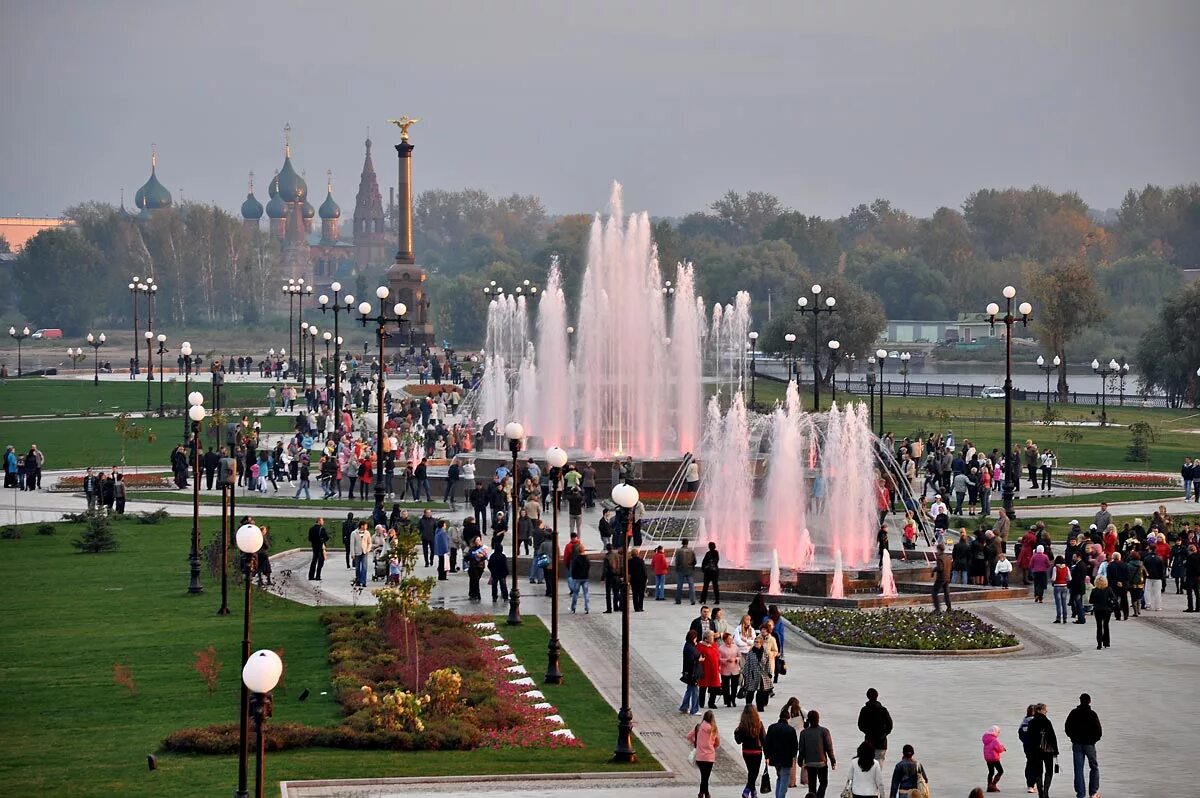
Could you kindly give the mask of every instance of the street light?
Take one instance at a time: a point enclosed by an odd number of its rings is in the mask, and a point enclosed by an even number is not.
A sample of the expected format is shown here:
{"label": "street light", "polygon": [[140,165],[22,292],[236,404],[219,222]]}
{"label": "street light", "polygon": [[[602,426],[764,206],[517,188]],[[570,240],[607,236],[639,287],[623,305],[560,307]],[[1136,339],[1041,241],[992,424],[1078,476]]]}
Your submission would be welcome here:
{"label": "street light", "polygon": [[[303,328],[303,303],[306,296],[311,299],[313,291],[313,285],[304,285],[304,281],[301,277],[297,282],[298,289],[297,294],[297,317]],[[305,341],[302,333],[299,342],[298,370],[300,377],[300,384],[303,385],[305,380],[304,367],[304,355]],[[295,372],[289,368],[288,371],[290,378]]]}
{"label": "street light", "polygon": [[271,718],[273,701],[270,693],[277,685],[282,674],[283,666],[281,659],[273,650],[265,649],[255,652],[244,664],[242,672],[243,686],[251,692],[249,709],[254,719],[256,735],[256,761],[255,794],[256,798],[265,798],[265,742],[264,727],[267,719]]}
{"label": "street light", "polygon": [[884,367],[888,354],[887,350],[880,348],[875,353],[879,371],[878,381],[879,391],[879,409],[878,413],[879,429],[878,435],[881,439],[884,435],[884,395],[885,391],[884,380]]}
{"label": "street light", "polygon": [[874,369],[876,362],[876,357],[870,354],[867,359],[868,367],[867,365],[866,381],[869,393],[870,411],[870,426],[873,430],[875,422],[875,388],[876,378]]}
{"label": "street light", "polygon": [[819,284],[815,284],[810,288],[813,295],[812,307],[809,307],[808,297],[798,297],[796,311],[802,315],[811,313],[813,317],[813,364],[814,412],[819,412],[820,406],[819,354],[820,348],[819,322],[820,314],[825,313],[832,315],[836,310],[836,299],[831,296],[826,297],[823,308],[819,301],[822,288]]}
{"label": "street light", "polygon": [[790,382],[795,376],[795,358],[794,349],[797,336],[793,333],[786,333],[783,339],[788,343],[789,349],[788,372],[788,381]]}
{"label": "street light", "polygon": [[521,450],[525,432],[523,425],[515,421],[511,421],[506,426],[504,431],[512,457],[512,476],[513,482],[511,516],[509,526],[512,533],[512,562],[510,566],[512,581],[510,592],[510,606],[507,621],[508,625],[519,625],[523,623],[520,614],[520,599],[518,579],[518,536],[516,532],[517,520],[519,513],[519,487],[517,483],[518,467],[518,456]]}
{"label": "street light", "polygon": [[164,404],[163,387],[164,381],[163,356],[168,350],[165,344],[168,337],[164,334],[158,334],[156,339],[158,344],[158,348],[156,352],[159,356],[159,389],[160,397],[158,413],[160,418],[164,417]]}
{"label": "street light", "polygon": [[1006,375],[1004,387],[1005,393],[1005,471],[1002,495],[1002,506],[1009,518],[1014,518],[1013,497],[1016,477],[1019,473],[1019,464],[1013,455],[1012,438],[1012,373],[1011,342],[1013,325],[1018,321],[1026,327],[1031,317],[1032,307],[1028,302],[1021,303],[1017,309],[1019,316],[1013,313],[1016,290],[1013,286],[1007,286],[1002,290],[1006,301],[1006,311],[1004,316],[997,319],[1000,309],[997,303],[988,303],[986,310],[993,333],[998,320],[1006,326],[1005,345],[1005,361]]}
{"label": "street light", "polygon": [[759,333],[755,331],[751,331],[748,335],[750,341],[751,351],[751,408],[756,407],[756,359],[757,341],[759,337]]}
{"label": "street light", "polygon": [[1093,372],[1101,377],[1101,385],[1102,411],[1100,421],[1102,427],[1107,425],[1106,404],[1106,396],[1109,378],[1114,376],[1120,373],[1120,365],[1112,358],[1106,367],[1102,367],[1098,360],[1094,359],[1091,364]]}
{"label": "street light", "polygon": [[549,448],[546,453],[546,460],[550,470],[550,477],[553,494],[552,499],[552,545],[550,581],[552,585],[551,630],[548,646],[548,663],[544,681],[548,684],[562,684],[563,678],[560,668],[560,645],[558,633],[559,612],[558,549],[559,545],[558,528],[558,509],[560,498],[559,477],[568,460],[567,452],[557,446]]}
{"label": "street light", "polygon": [[901,368],[901,373],[903,377],[903,395],[908,397],[908,386],[909,364],[912,354],[906,351],[901,353],[900,352]]}
{"label": "street light", "polygon": [[154,367],[153,369],[153,355],[151,347],[152,343],[155,339],[155,335],[152,330],[148,329],[144,334],[147,348],[147,365],[146,398],[146,412],[150,412],[151,408],[151,383],[153,380]]}
{"label": "street light", "polygon": [[[244,619],[242,648],[241,650],[243,669],[250,660],[251,630],[251,589],[257,558],[257,553],[263,545],[263,536],[260,528],[250,522],[237,529],[236,542],[238,548],[242,553],[242,567],[245,586],[244,597]],[[238,787],[234,798],[248,798],[247,788],[248,732],[248,724],[250,713],[250,689],[243,678],[240,696],[240,725]]]}
{"label": "street light", "polygon": [[[297,370],[299,373],[299,381],[301,388],[304,388],[307,382],[304,374],[305,358],[305,342],[309,337],[308,333],[309,323],[305,321],[300,321],[300,327],[298,344],[299,356],[299,367]],[[289,377],[294,379],[294,375],[289,372]]]}
{"label": "street light", "polygon": [[68,346],[67,350],[68,358],[71,360],[73,369],[77,369],[79,364],[85,357],[81,347],[72,348]]}
{"label": "street light", "polygon": [[140,363],[140,349],[138,315],[139,304],[138,299],[140,282],[140,278],[135,276],[127,286],[131,296],[131,301],[133,312],[133,357],[130,364],[130,379],[135,379]]}
{"label": "street light", "polygon": [[334,350],[334,360],[332,367],[334,378],[334,403],[335,427],[340,428],[342,399],[340,388],[341,375],[339,365],[341,361],[341,345],[342,341],[339,330],[339,315],[344,312],[348,314],[352,312],[354,301],[353,295],[346,295],[343,300],[344,304],[339,304],[339,296],[342,286],[340,282],[335,281],[329,286],[333,294],[331,301],[329,296],[323,294],[318,297],[318,301],[322,314],[332,312],[334,316],[334,328],[333,332]]}
{"label": "street light", "polygon": [[[180,344],[180,355],[182,359],[185,380],[184,391],[185,399],[190,399],[190,376],[192,365],[192,348],[190,342],[185,341]],[[188,425],[186,417],[184,423],[185,439],[188,429]]]}
{"label": "street light", "polygon": [[188,404],[187,417],[191,420],[193,451],[192,463],[193,467],[193,516],[191,549],[189,558],[190,578],[188,593],[197,595],[203,591],[200,581],[200,525],[199,521],[200,457],[201,450],[200,441],[201,424],[206,415],[203,405],[204,398],[201,392],[192,392],[187,397]]}
{"label": "street light", "polygon": [[407,310],[405,303],[396,303],[392,309],[394,316],[390,317],[385,312],[385,302],[390,292],[386,286],[381,286],[376,289],[376,295],[380,302],[380,310],[377,316],[371,317],[372,305],[365,301],[359,304],[360,322],[365,327],[370,322],[377,324],[377,333],[380,365],[377,388],[377,397],[376,476],[374,497],[375,501],[374,517],[377,519],[383,515],[383,504],[385,494],[383,452],[384,402],[386,382],[383,365],[386,340],[390,337],[387,331],[388,321],[395,321],[398,330],[402,330]]}
{"label": "street light", "polygon": [[639,491],[627,482],[613,487],[611,494],[612,501],[625,510],[627,525],[623,546],[622,589],[621,601],[622,615],[621,683],[621,706],[618,712],[617,744],[614,750],[613,761],[621,763],[634,763],[636,759],[632,738],[633,718],[629,698],[630,654],[630,620],[629,569],[630,543],[632,539],[634,509],[639,501]]}
{"label": "street light", "polygon": [[1046,374],[1046,412],[1049,413],[1050,409],[1050,376],[1052,372],[1056,371],[1062,362],[1059,356],[1055,355],[1051,363],[1047,364],[1043,356],[1039,355],[1036,361],[1036,366]]}
{"label": "street light", "polygon": [[288,297],[289,306],[288,343],[290,349],[293,345],[294,304],[297,292],[297,286],[294,278],[289,278],[287,283],[281,286],[281,292]]}
{"label": "street light", "polygon": [[28,326],[24,326],[20,332],[14,327],[10,325],[9,335],[17,340],[18,350],[18,377],[22,376],[22,343],[24,339],[30,337],[31,333]]}
{"label": "street light", "polygon": [[310,354],[310,377],[311,391],[314,397],[316,396],[316,340],[319,332],[317,326],[309,324],[308,331],[311,342],[309,346]]}
{"label": "street light", "polygon": [[834,339],[829,341],[827,345],[830,351],[830,359],[829,364],[831,379],[831,401],[836,402],[836,374],[837,358],[840,347],[840,341]]}
{"label": "street light", "polygon": [[325,345],[325,355],[323,372],[325,384],[327,389],[331,386],[331,377],[330,372],[332,365],[330,358],[330,347],[333,335],[330,331],[327,330],[321,334]]}
{"label": "street light", "polygon": [[1120,363],[1119,377],[1120,397],[1120,404],[1123,408],[1124,400],[1124,396],[1126,384],[1126,379],[1130,369],[1128,364],[1123,357]]}

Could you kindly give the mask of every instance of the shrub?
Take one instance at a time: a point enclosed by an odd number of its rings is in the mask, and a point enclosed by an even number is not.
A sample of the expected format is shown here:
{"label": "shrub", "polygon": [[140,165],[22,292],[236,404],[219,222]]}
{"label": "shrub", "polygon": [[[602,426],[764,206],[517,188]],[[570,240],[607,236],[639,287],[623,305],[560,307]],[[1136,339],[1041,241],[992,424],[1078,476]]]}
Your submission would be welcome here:
{"label": "shrub", "polygon": [[195,651],[196,661],[193,666],[203,681],[210,695],[215,693],[222,665],[218,657],[215,646],[209,645],[206,649]]}
{"label": "shrub", "polygon": [[21,539],[23,535],[21,531],[17,526],[11,525],[6,525],[0,528],[0,539],[11,540]]}
{"label": "shrub", "polygon": [[110,520],[107,516],[99,513],[91,513],[86,521],[87,525],[80,539],[73,541],[72,545],[82,553],[102,553],[115,551],[119,545],[115,537]]}
{"label": "shrub", "polygon": [[942,650],[982,650],[1014,646],[1018,642],[1015,636],[997,629],[966,610],[957,610],[941,613],[910,609],[889,609],[869,612],[823,609],[784,613],[787,619],[821,642],[855,647],[908,649],[929,651]]}
{"label": "shrub", "polygon": [[156,525],[171,517],[165,508],[161,507],[153,511],[143,511],[125,516],[137,524],[152,525]]}
{"label": "shrub", "polygon": [[119,685],[127,689],[131,697],[136,697],[137,693],[137,687],[132,670],[129,666],[118,663],[114,663],[112,667],[114,682]]}
{"label": "shrub", "polygon": [[41,523],[37,525],[36,532],[40,535],[50,536],[55,534],[56,528],[52,523]]}

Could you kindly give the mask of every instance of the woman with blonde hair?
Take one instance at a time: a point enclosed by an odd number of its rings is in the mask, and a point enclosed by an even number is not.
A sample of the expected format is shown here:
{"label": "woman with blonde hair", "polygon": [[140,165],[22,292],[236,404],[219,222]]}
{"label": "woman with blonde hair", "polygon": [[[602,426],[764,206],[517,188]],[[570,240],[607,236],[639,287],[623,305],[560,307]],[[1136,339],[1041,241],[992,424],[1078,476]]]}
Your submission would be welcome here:
{"label": "woman with blonde hair", "polygon": [[1107,576],[1099,576],[1096,581],[1090,599],[1096,624],[1097,650],[1110,647],[1110,633],[1109,626],[1111,616],[1117,604],[1117,599],[1109,584]]}
{"label": "woman with blonde hair", "polygon": [[707,710],[701,720],[687,736],[687,740],[695,749],[695,763],[700,773],[700,781],[698,798],[710,798],[708,784],[716,757],[716,750],[720,745],[720,738],[715,719],[715,713],[711,710]]}

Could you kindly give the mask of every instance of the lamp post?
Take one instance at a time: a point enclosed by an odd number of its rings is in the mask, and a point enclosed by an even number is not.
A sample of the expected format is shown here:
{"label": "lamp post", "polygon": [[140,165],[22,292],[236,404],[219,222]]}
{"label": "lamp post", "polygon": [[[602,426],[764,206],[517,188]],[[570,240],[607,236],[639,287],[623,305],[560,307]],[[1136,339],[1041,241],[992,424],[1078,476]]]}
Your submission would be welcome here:
{"label": "lamp post", "polygon": [[1046,379],[1046,412],[1049,413],[1050,409],[1050,377],[1051,373],[1057,370],[1061,363],[1061,358],[1056,354],[1051,363],[1047,364],[1043,356],[1039,355],[1036,361],[1037,367],[1045,373]]}
{"label": "lamp post", "polygon": [[614,503],[625,509],[627,522],[623,546],[622,589],[621,603],[622,611],[621,684],[621,706],[618,712],[617,744],[614,750],[613,761],[621,763],[634,763],[636,759],[632,738],[633,717],[629,700],[630,654],[629,566],[630,546],[633,532],[633,511],[639,500],[639,492],[631,485],[624,483],[613,487],[611,497]]}
{"label": "lamp post", "polygon": [[757,331],[752,331],[748,334],[751,350],[751,378],[750,382],[751,394],[751,408],[756,407],[756,360],[757,342],[759,335]]}
{"label": "lamp post", "polygon": [[802,315],[810,313],[813,317],[813,364],[814,412],[819,412],[820,406],[819,353],[820,349],[819,320],[821,313],[831,314],[835,312],[836,299],[832,296],[826,297],[823,308],[819,301],[822,288],[819,284],[815,284],[810,288],[813,295],[812,307],[809,307],[808,297],[798,297],[796,311]]}
{"label": "lamp post", "polygon": [[138,298],[140,282],[140,278],[135,276],[127,286],[128,290],[130,291],[133,314],[133,356],[130,366],[130,379],[135,379],[140,363],[140,348],[138,316],[139,303]]}
{"label": "lamp post", "polygon": [[318,328],[314,325],[309,324],[308,331],[311,342],[309,346],[310,354],[310,381],[312,394],[316,397],[316,344],[318,333]]}
{"label": "lamp post", "polygon": [[876,378],[874,369],[876,360],[874,354],[867,357],[867,365],[866,381],[869,393],[870,411],[870,426],[873,430],[875,422],[875,388]]}
{"label": "lamp post", "polygon": [[389,317],[385,310],[385,302],[389,294],[389,289],[385,286],[381,286],[376,289],[376,295],[380,302],[380,310],[377,316],[371,317],[372,305],[365,301],[359,304],[360,322],[365,328],[370,322],[376,323],[380,366],[377,387],[377,398],[376,475],[374,496],[375,504],[374,517],[378,518],[383,512],[383,505],[385,494],[383,452],[384,398],[386,383],[382,366],[386,341],[390,337],[387,331],[388,321],[395,321],[398,330],[402,330],[407,307],[402,303],[396,303],[392,308],[394,316]]}
{"label": "lamp post", "polygon": [[1130,369],[1128,364],[1123,357],[1120,362],[1119,377],[1120,404],[1123,408],[1124,400],[1124,396],[1126,384],[1126,379]]}
{"label": "lamp post", "polygon": [[18,331],[14,326],[10,326],[9,335],[17,341],[18,349],[18,377],[22,376],[22,343],[24,339],[30,337],[31,333],[28,326],[24,326],[22,330]]}
{"label": "lamp post", "polygon": [[911,358],[911,353],[906,351],[900,354],[901,368],[900,370],[903,377],[903,395],[907,397],[908,395],[908,387],[909,365]]}
{"label": "lamp post", "polygon": [[517,519],[519,515],[519,487],[517,483],[518,465],[518,456],[521,450],[525,432],[523,425],[515,421],[511,421],[506,426],[504,431],[512,457],[512,476],[513,482],[511,516],[509,525],[512,533],[512,562],[510,566],[512,581],[510,592],[510,605],[507,621],[508,625],[519,625],[523,623],[520,613],[520,599],[518,579],[518,561],[519,551],[516,531]]}
{"label": "lamp post", "polygon": [[343,303],[339,305],[339,294],[342,288],[340,282],[334,281],[330,286],[332,293],[332,302],[329,296],[323,294],[318,297],[318,303],[323,314],[331,311],[334,316],[334,328],[333,332],[334,350],[334,360],[332,367],[334,378],[334,401],[335,429],[341,426],[341,408],[342,400],[340,387],[341,375],[340,365],[341,361],[341,345],[342,341],[339,330],[339,315],[344,312],[348,314],[352,311],[354,303],[354,296],[348,294],[343,297]]}
{"label": "lamp post", "polygon": [[[302,388],[306,386],[307,380],[305,374],[305,350],[306,342],[309,337],[308,331],[310,324],[305,321],[301,321],[298,339],[299,365],[297,370],[299,374],[299,382]],[[289,377],[294,379],[295,375],[291,374],[289,368]]]}
{"label": "lamp post", "polygon": [[789,383],[795,376],[795,356],[794,352],[796,337],[795,333],[788,333],[783,336],[789,347],[788,372],[787,376]]}
{"label": "lamp post", "polygon": [[321,334],[325,347],[325,356],[323,370],[325,384],[328,389],[331,384],[331,379],[330,370],[331,366],[330,355],[330,347],[333,334],[327,330]]}
{"label": "lamp post", "polygon": [[68,357],[71,361],[73,370],[78,368],[79,363],[85,358],[81,347],[72,348],[68,346],[67,351]]}
{"label": "lamp post", "polygon": [[999,304],[991,303],[985,308],[993,331],[998,320],[1006,327],[1005,344],[1005,424],[1004,428],[1005,442],[1005,471],[1002,495],[1002,507],[1010,518],[1015,517],[1013,502],[1015,479],[1019,471],[1019,465],[1013,456],[1012,437],[1012,373],[1011,342],[1013,325],[1018,321],[1025,327],[1031,318],[1032,306],[1027,302],[1021,303],[1017,309],[1019,315],[1014,315],[1014,300],[1017,290],[1012,286],[1007,286],[1002,290],[1006,301],[1005,315],[997,319],[1000,309]]}
{"label": "lamp post", "polygon": [[550,470],[550,478],[553,492],[552,501],[552,545],[550,581],[552,585],[551,628],[548,646],[548,662],[544,682],[548,684],[562,684],[563,678],[560,668],[560,645],[558,633],[559,612],[558,549],[559,543],[558,530],[559,476],[568,459],[568,455],[562,448],[555,446],[549,448],[546,453],[546,460]]}
{"label": "lamp post", "polygon": [[828,342],[828,347],[830,351],[830,355],[829,366],[831,378],[831,401],[836,403],[836,376],[837,358],[840,348],[840,341],[833,339]]}
{"label": "lamp post", "polygon": [[155,339],[155,335],[152,330],[148,329],[144,333],[147,349],[147,370],[146,393],[146,412],[150,412],[151,408],[151,383],[153,380],[154,367],[153,369],[153,353],[151,347],[152,343]]}
{"label": "lamp post", "polygon": [[[299,343],[298,366],[298,370],[300,377],[300,384],[303,385],[305,381],[305,365],[304,361],[305,343],[303,326],[307,323],[303,321],[303,303],[306,296],[312,298],[313,289],[312,285],[305,285],[303,278],[297,280],[297,318],[300,322],[302,328]],[[289,368],[289,377],[293,372]]]}
{"label": "lamp post", "polygon": [[1115,376],[1120,373],[1120,366],[1115,359],[1110,359],[1109,363],[1103,368],[1098,360],[1094,359],[1091,364],[1093,372],[1101,377],[1101,385],[1102,411],[1100,421],[1102,427],[1107,425],[1106,402],[1106,397],[1109,378]]}
{"label": "lamp post", "polygon": [[878,414],[879,430],[878,434],[881,439],[884,434],[884,395],[885,391],[884,380],[884,365],[889,353],[884,349],[880,347],[875,354],[879,372],[878,378],[879,394],[879,407]]}
{"label": "lamp post", "polygon": [[158,345],[156,352],[159,356],[159,402],[158,415],[161,419],[165,415],[164,408],[164,398],[163,394],[164,388],[164,382],[163,355],[169,351],[165,345],[167,338],[166,334],[158,334],[156,338]]}
{"label": "lamp post", "polygon": [[244,688],[250,691],[249,710],[254,719],[256,736],[256,760],[255,793],[256,798],[265,798],[265,742],[264,729],[266,721],[271,717],[273,703],[270,693],[277,685],[282,674],[283,665],[279,656],[272,650],[264,649],[255,652],[244,664],[242,672],[242,680]]}
{"label": "lamp post", "polygon": [[206,415],[203,405],[204,398],[201,392],[193,392],[186,397],[189,405],[186,416],[191,420],[193,440],[193,502],[191,550],[189,555],[190,577],[188,594],[201,594],[203,590],[200,580],[200,524],[199,520],[200,490],[200,457],[201,449],[200,442],[201,424]]}
{"label": "lamp post", "polygon": [[289,278],[287,283],[281,286],[281,292],[288,297],[289,309],[288,336],[288,348],[292,348],[293,344],[294,304],[297,292],[297,286],[294,278]]}
{"label": "lamp post", "polygon": [[[237,529],[236,542],[242,554],[242,566],[244,581],[244,611],[243,638],[241,650],[243,669],[250,660],[251,628],[251,590],[258,552],[263,543],[263,536],[260,528],[250,522]],[[249,738],[248,727],[250,712],[250,689],[243,678],[240,697],[240,722],[238,788],[234,798],[248,798],[247,787],[247,769]]]}
{"label": "lamp post", "polygon": [[[184,395],[186,401],[190,396],[190,375],[192,367],[192,348],[190,342],[185,341],[180,344],[180,355],[182,359],[184,378],[185,376]],[[185,416],[184,426],[185,438],[188,430],[188,424]]]}

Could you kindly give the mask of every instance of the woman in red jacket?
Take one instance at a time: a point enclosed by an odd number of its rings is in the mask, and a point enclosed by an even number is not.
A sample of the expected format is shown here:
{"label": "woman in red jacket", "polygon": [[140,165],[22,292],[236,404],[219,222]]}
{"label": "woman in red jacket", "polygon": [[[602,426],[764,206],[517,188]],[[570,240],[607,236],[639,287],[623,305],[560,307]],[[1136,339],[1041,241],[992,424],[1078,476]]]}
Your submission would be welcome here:
{"label": "woman in red jacket", "polygon": [[715,709],[717,697],[722,694],[722,683],[720,670],[720,652],[715,640],[715,634],[711,631],[705,631],[702,642],[697,645],[701,657],[700,661],[703,669],[703,675],[698,682],[699,694],[699,703],[701,707],[705,706],[706,692],[708,698],[707,707]]}
{"label": "woman in red jacket", "polygon": [[655,581],[655,601],[663,601],[665,597],[665,577],[669,570],[669,564],[662,546],[660,545],[656,547],[651,563]]}

